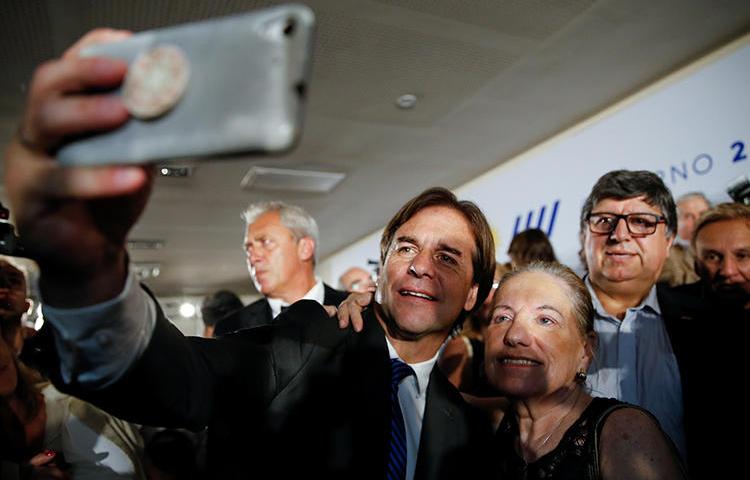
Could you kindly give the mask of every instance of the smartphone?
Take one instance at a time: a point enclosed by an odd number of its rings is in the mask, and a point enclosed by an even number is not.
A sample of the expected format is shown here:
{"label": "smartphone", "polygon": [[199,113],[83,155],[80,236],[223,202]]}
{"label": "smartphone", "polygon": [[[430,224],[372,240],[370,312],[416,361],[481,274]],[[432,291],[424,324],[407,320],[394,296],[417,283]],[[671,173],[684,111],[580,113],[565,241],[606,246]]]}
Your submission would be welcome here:
{"label": "smartphone", "polygon": [[[243,14],[141,32],[122,42],[92,46],[82,51],[81,56],[106,56],[125,60],[130,65],[125,81],[114,93],[121,96],[133,115],[123,126],[114,130],[73,140],[58,151],[57,158],[61,163],[72,165],[136,164],[222,155],[281,152],[291,149],[300,136],[303,110],[311,66],[314,15],[307,6],[290,4]],[[144,75],[143,67],[156,65],[158,69]],[[135,84],[152,91],[134,93]]]}

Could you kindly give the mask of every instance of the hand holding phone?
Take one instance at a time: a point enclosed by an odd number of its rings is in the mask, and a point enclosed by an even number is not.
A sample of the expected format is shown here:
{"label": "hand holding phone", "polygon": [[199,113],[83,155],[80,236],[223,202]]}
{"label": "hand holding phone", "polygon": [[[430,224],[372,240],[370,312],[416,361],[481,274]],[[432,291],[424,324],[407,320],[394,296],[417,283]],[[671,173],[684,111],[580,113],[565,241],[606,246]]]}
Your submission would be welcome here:
{"label": "hand holding phone", "polygon": [[304,96],[309,78],[314,17],[310,9],[301,5],[287,5],[249,13],[139,33],[124,41],[92,46],[81,51],[82,56],[104,56],[123,60],[130,64],[124,84],[116,90],[133,116],[125,125],[114,130],[77,139],[64,145],[57,153],[58,162],[72,165],[132,164],[215,155],[279,152],[291,148],[300,135]]}

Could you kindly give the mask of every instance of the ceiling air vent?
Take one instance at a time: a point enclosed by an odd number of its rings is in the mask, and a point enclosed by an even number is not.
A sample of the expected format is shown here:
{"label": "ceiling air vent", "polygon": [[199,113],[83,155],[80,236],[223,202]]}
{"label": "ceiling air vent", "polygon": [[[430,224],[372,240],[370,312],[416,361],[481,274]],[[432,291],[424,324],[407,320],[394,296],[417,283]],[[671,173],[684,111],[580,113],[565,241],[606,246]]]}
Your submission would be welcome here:
{"label": "ceiling air vent", "polygon": [[166,241],[158,239],[131,239],[127,241],[128,249],[133,250],[158,250],[164,247]]}
{"label": "ceiling air vent", "polygon": [[277,190],[324,193],[330,192],[334,188],[346,177],[344,173],[276,168],[253,166],[245,175],[241,182],[241,188],[247,190]]}

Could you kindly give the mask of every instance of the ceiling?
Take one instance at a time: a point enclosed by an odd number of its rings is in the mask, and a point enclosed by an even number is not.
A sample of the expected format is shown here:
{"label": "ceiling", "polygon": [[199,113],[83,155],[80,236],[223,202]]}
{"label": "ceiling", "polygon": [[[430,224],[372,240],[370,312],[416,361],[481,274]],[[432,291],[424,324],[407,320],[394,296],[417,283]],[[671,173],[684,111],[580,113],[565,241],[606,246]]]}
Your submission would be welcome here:
{"label": "ceiling", "polygon": [[[206,161],[196,164],[191,178],[159,178],[149,207],[130,237],[163,241],[163,247],[155,250],[133,249],[130,256],[137,262],[155,262],[160,266],[160,276],[147,281],[159,296],[198,295],[229,287],[241,294],[253,293],[241,250],[244,227],[239,214],[248,203],[263,199],[280,199],[303,206],[318,220],[321,232],[318,258],[323,258],[381,227],[403,202],[431,185],[457,187],[750,30],[750,3],[746,0],[461,0],[321,0],[306,2],[315,11],[318,23],[313,72],[304,134],[298,149],[285,156]],[[141,30],[239,12],[280,2],[241,0],[220,1],[212,0],[4,0],[0,6],[0,138],[4,143],[13,133],[23,102],[24,91],[35,63],[56,56],[94,25]],[[239,182],[252,165],[343,172],[348,177],[327,194],[242,190]],[[396,98],[408,92],[417,96],[418,103],[411,111],[396,108]]]}

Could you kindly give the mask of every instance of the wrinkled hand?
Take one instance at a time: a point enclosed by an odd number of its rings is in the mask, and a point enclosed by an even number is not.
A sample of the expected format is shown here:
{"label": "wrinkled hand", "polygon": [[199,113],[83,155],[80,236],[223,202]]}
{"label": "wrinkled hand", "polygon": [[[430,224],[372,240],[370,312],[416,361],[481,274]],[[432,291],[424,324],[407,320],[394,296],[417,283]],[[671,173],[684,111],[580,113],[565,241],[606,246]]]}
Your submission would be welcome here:
{"label": "wrinkled hand", "polygon": [[337,314],[340,328],[345,329],[351,324],[352,328],[358,333],[362,330],[364,322],[361,314],[362,310],[370,304],[373,300],[374,292],[362,292],[358,293],[352,293],[339,305]]}
{"label": "wrinkled hand", "polygon": [[104,58],[80,58],[79,51],[88,45],[121,40],[129,36],[129,32],[100,29],[85,35],[59,59],[45,63],[35,70],[29,91],[26,108],[18,134],[11,142],[6,152],[4,178],[6,190],[20,238],[29,255],[40,264],[40,287],[46,302],[54,306],[71,307],[93,304],[114,297],[122,289],[127,273],[125,242],[127,234],[145,207],[153,176],[150,170],[140,167],[61,167],[53,158],[54,152],[66,139],[79,135],[116,128],[129,120],[129,114],[117,97],[111,95],[84,93],[96,89],[114,88],[121,83],[128,67],[123,61]]}

